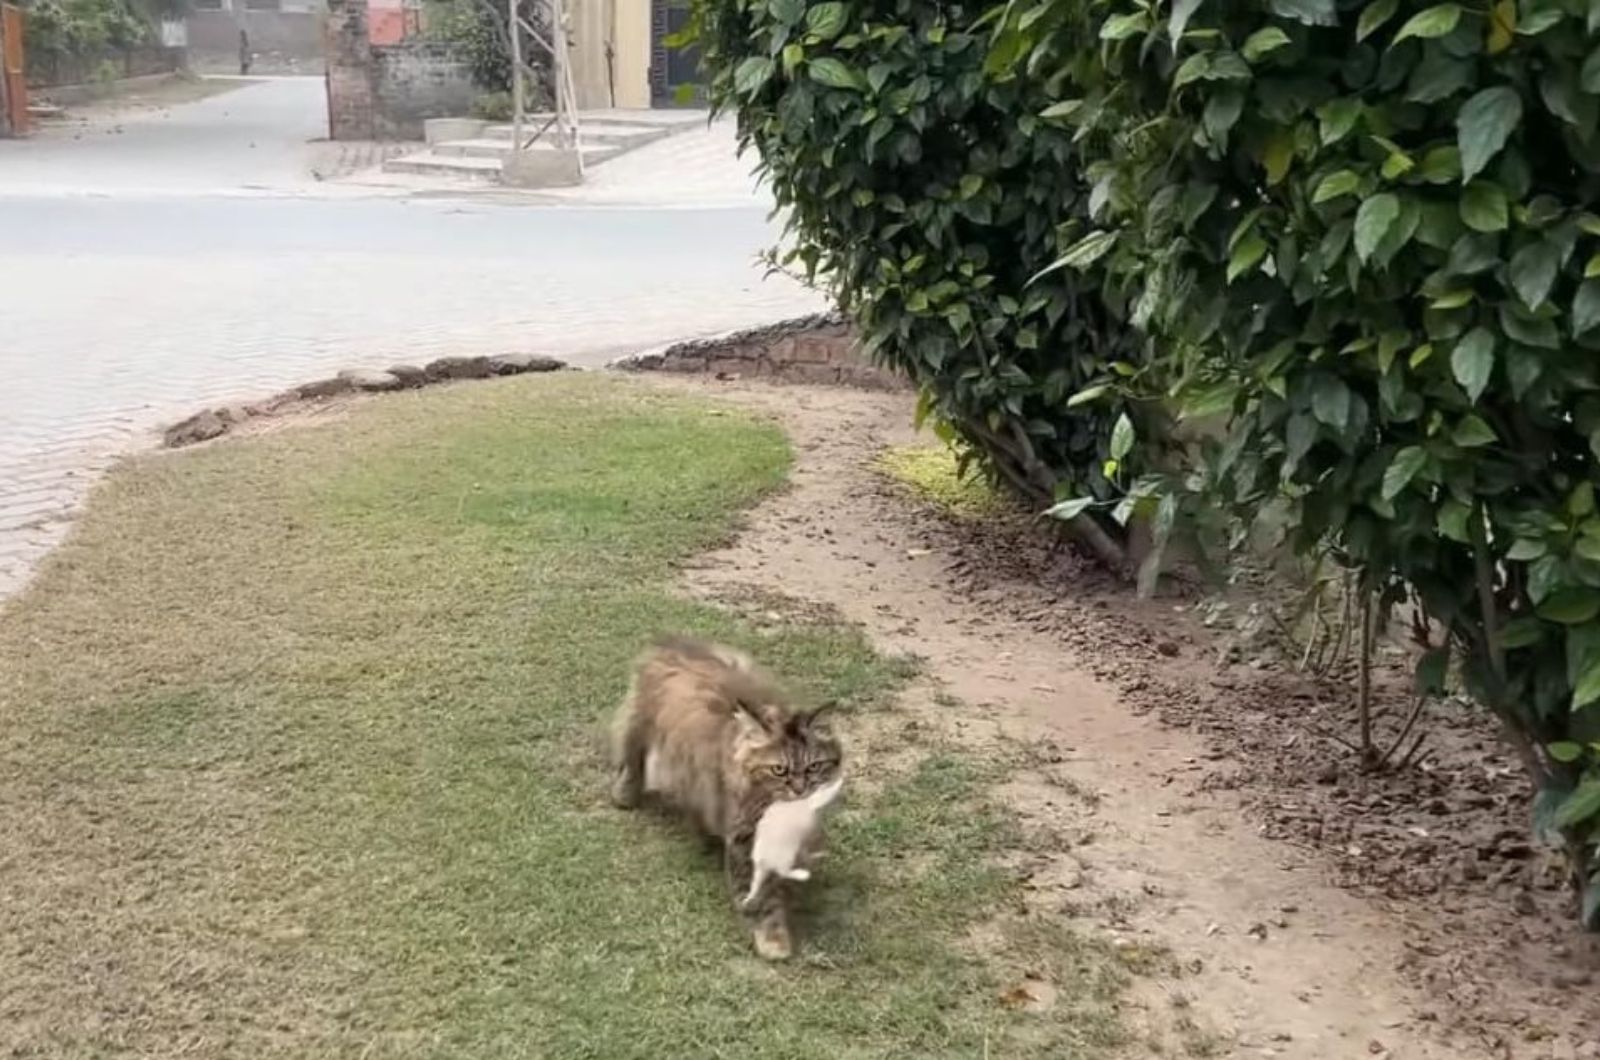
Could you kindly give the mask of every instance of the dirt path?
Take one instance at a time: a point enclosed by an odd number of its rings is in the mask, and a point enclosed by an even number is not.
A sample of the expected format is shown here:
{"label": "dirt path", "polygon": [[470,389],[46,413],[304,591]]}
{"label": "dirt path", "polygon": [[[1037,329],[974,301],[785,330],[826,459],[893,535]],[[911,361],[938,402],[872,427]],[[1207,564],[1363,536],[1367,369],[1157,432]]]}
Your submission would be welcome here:
{"label": "dirt path", "polygon": [[[723,598],[764,591],[831,607],[864,627],[880,649],[924,658],[930,678],[913,693],[911,707],[979,741],[1005,737],[1023,749],[1024,764],[1007,791],[1022,817],[1071,838],[1065,849],[1044,851],[1025,867],[1038,913],[1077,916],[1125,944],[1171,953],[1173,974],[1143,978],[1135,996],[1147,1054],[1278,1056],[1317,1060],[1375,1055],[1412,1058],[1589,1057],[1589,1045],[1538,1032],[1527,1050],[1500,1039],[1492,1048],[1411,985],[1399,970],[1416,957],[1396,914],[1333,884],[1320,856],[1262,836],[1241,795],[1214,781],[1227,767],[1201,737],[1138,714],[1090,670],[1104,671],[1106,653],[1073,645],[1023,614],[973,605],[949,553],[927,543],[911,507],[890,497],[869,462],[884,446],[912,442],[908,397],[757,384],[658,381],[659,385],[702,387],[777,415],[791,433],[798,457],[791,490],[758,508],[741,538],[690,574],[694,590]],[[1177,625],[1174,642],[1156,644],[1154,655],[1194,654]]]}

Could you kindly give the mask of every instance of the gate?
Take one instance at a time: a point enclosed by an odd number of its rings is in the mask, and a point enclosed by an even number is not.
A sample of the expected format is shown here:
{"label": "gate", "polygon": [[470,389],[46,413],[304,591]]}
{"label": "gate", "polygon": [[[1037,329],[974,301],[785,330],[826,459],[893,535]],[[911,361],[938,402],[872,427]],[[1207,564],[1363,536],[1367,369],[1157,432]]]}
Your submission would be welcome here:
{"label": "gate", "polygon": [[651,51],[650,77],[653,107],[668,107],[679,105],[703,105],[698,89],[700,57],[698,47],[693,45],[683,48],[671,48],[666,41],[686,27],[691,17],[691,0],[652,0]]}
{"label": "gate", "polygon": [[29,127],[27,93],[24,67],[23,12],[19,7],[0,3],[0,104],[4,110],[0,124],[0,130],[16,137],[25,134]]}

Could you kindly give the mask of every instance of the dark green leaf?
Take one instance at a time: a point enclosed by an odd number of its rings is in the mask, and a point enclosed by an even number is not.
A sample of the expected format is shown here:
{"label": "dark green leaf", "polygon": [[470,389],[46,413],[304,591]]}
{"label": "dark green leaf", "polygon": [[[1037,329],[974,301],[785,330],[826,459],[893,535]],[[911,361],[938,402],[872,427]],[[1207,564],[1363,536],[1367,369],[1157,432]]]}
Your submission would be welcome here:
{"label": "dark green leaf", "polygon": [[835,0],[830,0],[810,8],[806,14],[806,23],[808,31],[822,40],[832,40],[841,33],[846,22],[847,12],[844,4]]}
{"label": "dark green leaf", "polygon": [[1201,4],[1204,0],[1174,0],[1169,18],[1168,27],[1169,36],[1174,45],[1182,38],[1188,23]]}
{"label": "dark green leaf", "polygon": [[1458,144],[1461,154],[1463,179],[1469,181],[1479,173],[1502,148],[1521,120],[1523,111],[1521,97],[1514,88],[1503,84],[1480,90],[1463,104],[1457,116]]}
{"label": "dark green leaf", "polygon": [[1117,240],[1117,233],[1107,231],[1098,231],[1089,234],[1072,246],[1055,262],[1041,271],[1029,280],[1030,285],[1043,276],[1062,268],[1087,268],[1110,250]]}
{"label": "dark green leaf", "polygon": [[1464,448],[1473,448],[1493,444],[1498,440],[1497,435],[1482,418],[1474,414],[1467,414],[1457,425],[1452,434],[1452,440],[1455,444]]}
{"label": "dark green leaf", "polygon": [[1600,324],[1600,279],[1589,279],[1580,284],[1574,299],[1571,315],[1573,335],[1581,335]]}
{"label": "dark green leaf", "polygon": [[1487,233],[1502,231],[1509,224],[1509,209],[1506,194],[1497,184],[1483,180],[1470,182],[1463,190],[1461,201],[1461,215],[1464,222],[1476,231]]}
{"label": "dark green leaf", "polygon": [[1537,609],[1537,614],[1543,619],[1565,625],[1572,625],[1590,622],[1600,613],[1600,592],[1582,587],[1570,587],[1556,590]]}
{"label": "dark green leaf", "polygon": [[1547,626],[1535,617],[1520,617],[1508,621],[1501,629],[1500,640],[1501,646],[1508,650],[1515,650],[1532,646],[1541,642],[1544,638],[1544,632]]}
{"label": "dark green leaf", "polygon": [[770,0],[768,8],[773,18],[786,25],[792,26],[798,24],[804,15],[806,8],[806,0]]}
{"label": "dark green leaf", "polygon": [[1431,184],[1448,184],[1459,180],[1461,172],[1460,156],[1459,149],[1452,145],[1443,145],[1428,150],[1424,155],[1417,171],[1420,178]]}
{"label": "dark green leaf", "polygon": [[749,57],[741,62],[735,71],[734,80],[735,90],[742,95],[748,95],[758,90],[769,81],[775,68],[774,60],[764,57]]}
{"label": "dark green leaf", "polygon": [[1353,395],[1344,381],[1336,376],[1322,375],[1316,381],[1312,394],[1312,411],[1317,420],[1341,432],[1349,428]]}
{"label": "dark green leaf", "polygon": [[1226,279],[1230,284],[1238,277],[1253,268],[1264,258],[1268,248],[1266,243],[1256,232],[1252,231],[1236,245],[1230,256],[1226,272]]}
{"label": "dark green leaf", "polygon": [[1411,74],[1406,97],[1411,102],[1430,104],[1438,102],[1474,84],[1475,68],[1471,61],[1454,58],[1436,43],[1430,43],[1425,47],[1423,60]]}
{"label": "dark green leaf", "polygon": [[1489,330],[1480,326],[1473,329],[1457,343],[1451,357],[1452,372],[1456,380],[1467,393],[1470,400],[1475,403],[1486,387],[1493,371],[1495,346],[1495,337]]}
{"label": "dark green leaf", "polygon": [[1111,388],[1109,384],[1102,384],[1083,389],[1073,394],[1066,402],[1066,408],[1073,408],[1090,403],[1109,392]]}
{"label": "dark green leaf", "polygon": [[1543,239],[1525,246],[1514,255],[1510,264],[1510,276],[1513,287],[1526,306],[1536,309],[1542,305],[1548,296],[1564,256],[1560,247],[1553,240]]}
{"label": "dark green leaf", "polygon": [[1334,0],[1271,0],[1270,7],[1274,14],[1308,25],[1321,26],[1334,26],[1338,23]]}
{"label": "dark green leaf", "polygon": [[1443,3],[1427,9],[1415,15],[1404,24],[1394,38],[1395,43],[1414,37],[1429,39],[1445,36],[1455,29],[1460,20],[1462,12],[1460,7],[1455,3]]}
{"label": "dark green leaf", "polygon": [[1228,134],[1240,116],[1245,102],[1245,93],[1231,86],[1215,91],[1208,100],[1203,112],[1202,121],[1208,139],[1220,147],[1225,147]]}
{"label": "dark green leaf", "polygon": [[1058,503],[1046,510],[1045,515],[1064,521],[1069,521],[1081,515],[1096,503],[1094,497],[1081,497],[1067,500]]}
{"label": "dark green leaf", "polygon": [[1418,446],[1408,446],[1398,451],[1384,473],[1380,495],[1386,500],[1392,500],[1406,488],[1426,464],[1427,458],[1426,451]]}
{"label": "dark green leaf", "polygon": [[1328,101],[1317,108],[1316,113],[1320,123],[1320,135],[1324,145],[1335,143],[1350,133],[1362,112],[1362,107],[1359,97],[1342,97]]}
{"label": "dark green leaf", "polygon": [[1568,626],[1566,633],[1565,651],[1566,659],[1566,681],[1575,689],[1573,710],[1587,705],[1600,695],[1600,627],[1590,624]]}
{"label": "dark green leaf", "polygon": [[1556,827],[1564,830],[1573,828],[1588,821],[1600,813],[1600,779],[1589,778],[1585,780],[1557,809],[1553,819]]}
{"label": "dark green leaf", "polygon": [[1500,307],[1499,319],[1502,330],[1514,341],[1543,349],[1558,349],[1560,345],[1560,334],[1552,321],[1535,316],[1508,301]]}
{"label": "dark green leaf", "polygon": [[1536,538],[1521,538],[1514,542],[1506,554],[1506,559],[1516,562],[1528,562],[1539,559],[1548,553],[1548,547],[1545,542]]}
{"label": "dark green leaf", "polygon": [[864,87],[864,79],[842,61],[833,57],[822,57],[811,61],[808,65],[808,74],[812,80],[832,88],[860,90]]}
{"label": "dark green leaf", "polygon": [[1364,40],[1395,15],[1398,5],[1398,0],[1377,0],[1364,6],[1358,21],[1356,36],[1357,41]]}
{"label": "dark green leaf", "polygon": [[1123,40],[1150,29],[1150,18],[1142,11],[1113,16],[1105,20],[1101,27],[1100,39],[1110,41]]}
{"label": "dark green leaf", "polygon": [[1355,224],[1355,248],[1358,256],[1363,262],[1369,258],[1400,213],[1400,202],[1396,195],[1389,193],[1382,193],[1365,200],[1358,211]]}
{"label": "dark green leaf", "polygon": [[1447,268],[1451,274],[1466,276],[1481,272],[1500,264],[1499,239],[1491,234],[1467,234],[1458,239],[1452,248]]}
{"label": "dark green leaf", "polygon": [[1109,451],[1112,458],[1120,462],[1130,453],[1135,441],[1135,432],[1132,422],[1125,413],[1121,413],[1115,422],[1110,439]]}
{"label": "dark green leaf", "polygon": [[1583,63],[1580,74],[1580,85],[1583,91],[1592,94],[1600,94],[1600,46],[1596,46]]}
{"label": "dark green leaf", "polygon": [[1244,42],[1241,51],[1246,60],[1253,63],[1273,51],[1290,43],[1289,36],[1276,26],[1268,26],[1255,32]]}
{"label": "dark green leaf", "polygon": [[1450,498],[1439,509],[1436,521],[1439,532],[1448,539],[1466,544],[1470,540],[1468,522],[1471,512],[1467,506]]}

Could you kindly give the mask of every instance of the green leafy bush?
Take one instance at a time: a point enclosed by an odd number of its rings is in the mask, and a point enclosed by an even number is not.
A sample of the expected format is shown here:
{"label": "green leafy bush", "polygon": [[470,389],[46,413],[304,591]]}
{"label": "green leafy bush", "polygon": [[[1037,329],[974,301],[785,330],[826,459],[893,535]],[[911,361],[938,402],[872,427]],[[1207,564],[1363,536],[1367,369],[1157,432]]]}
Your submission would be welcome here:
{"label": "green leafy bush", "polygon": [[[506,21],[506,5],[488,0],[428,0],[426,22],[427,34],[430,39],[447,44],[467,62],[474,82],[489,94],[505,93],[505,116],[509,118],[512,60]],[[529,109],[547,107],[553,96],[549,86],[550,66],[548,55],[525,52],[524,61],[538,73],[526,86]],[[525,0],[519,4],[519,12],[526,21],[546,35],[547,10],[543,4]],[[493,119],[500,115],[496,112],[481,115]]]}
{"label": "green leafy bush", "polygon": [[[1539,787],[1539,824],[1567,837],[1591,926],[1600,918],[1600,519],[1595,496],[1600,442],[1600,215],[1600,6],[1581,0],[1498,0],[1493,6],[1320,0],[1179,0],[1168,8],[1133,0],[1049,0],[1008,10],[995,44],[1029,66],[1053,64],[1072,75],[1053,113],[1099,151],[1087,168],[1104,209],[1080,246],[1111,247],[1097,266],[1114,292],[1133,287],[1153,305],[1145,322],[1170,353],[1179,395],[1192,413],[1230,412],[1233,425],[1205,463],[1205,486],[1250,517],[1269,504],[1292,508],[1295,544],[1306,552],[1330,545],[1393,603],[1410,593],[1445,630],[1470,692],[1505,722]],[[1424,659],[1419,681],[1442,680],[1448,656],[1437,650]],[[1095,48],[1080,47],[1086,27],[1100,38]]]}
{"label": "green leafy bush", "polygon": [[[1109,561],[1121,563],[1129,495],[1152,504],[1149,480],[1140,480],[1159,448],[1134,443],[1164,437],[1157,405],[1123,400],[1106,384],[1145,373],[1144,341],[1103,304],[1097,287],[1071,268],[1046,269],[1084,235],[1091,203],[1070,129],[1039,117],[1053,97],[1047,73],[1018,75],[990,64],[978,4],[888,0],[807,4],[804,0],[699,0],[693,36],[702,49],[715,105],[737,111],[742,145],[756,148],[795,239],[784,261],[827,283],[857,323],[869,348],[922,386],[927,411],[980,455],[986,468],[1044,506],[1053,503],[1078,536]],[[1075,258],[1086,264],[1094,255],[1080,248]]]}
{"label": "green leafy bush", "polygon": [[[978,8],[960,3],[699,0],[698,31],[718,105],[737,110],[743,142],[758,149],[795,238],[787,259],[828,282],[879,354],[923,385],[926,404],[1014,485],[1108,537],[1104,511],[1152,504],[1152,470],[1193,471],[1186,483],[1207,504],[1252,525],[1269,508],[1285,509],[1299,551],[1331,550],[1392,607],[1413,600],[1447,635],[1419,666],[1418,683],[1437,686],[1454,665],[1475,697],[1503,721],[1538,787],[1538,824],[1567,840],[1588,923],[1600,926],[1600,326],[1600,8],[1593,0],[1496,0],[1483,6],[1398,0],[1041,0]],[[1165,413],[1228,423],[1197,451],[1173,452],[1165,443]]]}
{"label": "green leafy bush", "polygon": [[94,57],[113,49],[124,49],[148,42],[153,38],[154,12],[164,5],[138,3],[133,0],[34,0],[26,6],[27,52],[31,63],[52,62],[63,57]]}

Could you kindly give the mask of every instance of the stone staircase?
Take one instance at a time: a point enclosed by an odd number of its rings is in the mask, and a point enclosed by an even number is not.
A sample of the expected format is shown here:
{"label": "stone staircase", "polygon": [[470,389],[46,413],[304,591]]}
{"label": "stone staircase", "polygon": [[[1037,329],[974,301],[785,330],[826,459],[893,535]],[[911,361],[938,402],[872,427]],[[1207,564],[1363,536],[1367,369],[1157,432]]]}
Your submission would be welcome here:
{"label": "stone staircase", "polygon": [[[427,150],[398,156],[383,163],[385,172],[429,175],[484,182],[500,182],[503,162],[513,151],[512,126],[471,119],[446,118],[426,121]],[[580,146],[584,169],[592,168],[631,150],[706,123],[705,113],[690,111],[603,111],[579,114]],[[528,152],[557,152],[548,131],[529,146]],[[549,119],[549,115],[531,115],[524,127],[524,138],[530,137]]]}

